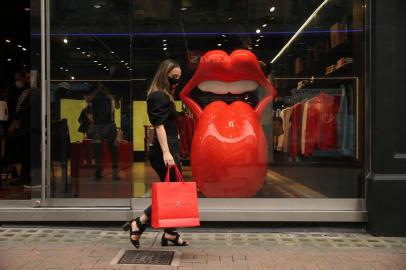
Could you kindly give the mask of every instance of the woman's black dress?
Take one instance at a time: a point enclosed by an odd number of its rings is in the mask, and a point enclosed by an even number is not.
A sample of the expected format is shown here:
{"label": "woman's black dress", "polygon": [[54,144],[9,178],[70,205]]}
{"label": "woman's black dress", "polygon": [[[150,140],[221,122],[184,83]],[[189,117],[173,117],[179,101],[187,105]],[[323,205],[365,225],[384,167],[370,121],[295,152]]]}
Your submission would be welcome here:
{"label": "woman's black dress", "polygon": [[[167,94],[161,91],[156,90],[150,94],[147,100],[147,111],[150,122],[153,126],[164,125],[167,137],[168,145],[170,152],[173,158],[181,173],[181,165],[178,152],[179,150],[179,137],[176,122],[176,117],[177,113],[175,105]],[[164,181],[167,172],[167,168],[164,162],[162,150],[159,143],[156,132],[155,132],[153,144],[150,149],[148,158],[153,169],[155,170],[159,177],[160,181]],[[143,212],[149,217],[151,217],[151,205]],[[175,175],[172,170],[170,180],[175,181]],[[173,231],[175,228],[169,228],[164,231]]]}

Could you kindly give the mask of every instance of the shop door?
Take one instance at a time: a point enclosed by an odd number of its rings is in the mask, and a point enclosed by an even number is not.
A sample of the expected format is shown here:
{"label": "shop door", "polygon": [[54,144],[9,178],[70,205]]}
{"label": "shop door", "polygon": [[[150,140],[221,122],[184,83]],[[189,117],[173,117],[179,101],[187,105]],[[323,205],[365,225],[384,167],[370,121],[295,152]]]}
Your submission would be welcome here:
{"label": "shop door", "polygon": [[129,25],[130,1],[125,1],[111,5],[103,5],[99,8],[87,1],[62,2],[58,1],[46,1],[45,13],[47,24],[45,32],[47,49],[46,62],[47,66],[46,107],[48,138],[47,142],[46,187],[45,193],[46,201],[40,205],[51,207],[77,207],[84,208],[93,207],[93,213],[106,208],[112,214],[104,217],[117,219],[118,212],[121,220],[127,218],[132,195],[134,148],[132,125],[132,115],[131,46],[131,38]]}

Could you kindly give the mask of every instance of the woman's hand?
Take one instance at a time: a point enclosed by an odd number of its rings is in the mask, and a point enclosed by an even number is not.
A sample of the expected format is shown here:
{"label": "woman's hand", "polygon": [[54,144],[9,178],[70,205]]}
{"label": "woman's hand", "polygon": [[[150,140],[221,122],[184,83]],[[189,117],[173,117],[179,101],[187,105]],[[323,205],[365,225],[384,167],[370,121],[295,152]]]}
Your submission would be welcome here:
{"label": "woman's hand", "polygon": [[170,166],[175,165],[174,159],[170,152],[168,151],[167,151],[163,153],[163,159],[166,167]]}

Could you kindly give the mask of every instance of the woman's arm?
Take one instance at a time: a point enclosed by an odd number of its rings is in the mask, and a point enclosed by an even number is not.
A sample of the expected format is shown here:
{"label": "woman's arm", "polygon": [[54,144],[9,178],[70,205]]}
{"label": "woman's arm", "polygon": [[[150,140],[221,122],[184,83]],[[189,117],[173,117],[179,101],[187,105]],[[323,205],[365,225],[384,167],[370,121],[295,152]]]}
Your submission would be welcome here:
{"label": "woman's arm", "polygon": [[170,152],[167,139],[166,131],[164,127],[164,125],[157,125],[159,126],[155,126],[155,132],[156,130],[158,140],[163,153],[163,159],[166,166],[175,164],[174,159]]}

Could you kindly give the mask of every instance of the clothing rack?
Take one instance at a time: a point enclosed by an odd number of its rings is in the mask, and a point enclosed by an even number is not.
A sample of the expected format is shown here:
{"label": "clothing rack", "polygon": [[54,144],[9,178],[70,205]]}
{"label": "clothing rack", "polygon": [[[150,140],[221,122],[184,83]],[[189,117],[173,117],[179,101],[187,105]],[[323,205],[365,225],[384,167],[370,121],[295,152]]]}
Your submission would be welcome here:
{"label": "clothing rack", "polygon": [[292,89],[291,92],[292,96],[285,96],[284,99],[284,103],[288,105],[291,105],[299,102],[305,99],[313,98],[323,92],[325,92],[332,96],[342,96],[344,92],[344,88],[330,88],[323,89],[325,88],[321,88],[319,89]]}

